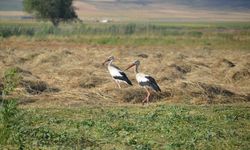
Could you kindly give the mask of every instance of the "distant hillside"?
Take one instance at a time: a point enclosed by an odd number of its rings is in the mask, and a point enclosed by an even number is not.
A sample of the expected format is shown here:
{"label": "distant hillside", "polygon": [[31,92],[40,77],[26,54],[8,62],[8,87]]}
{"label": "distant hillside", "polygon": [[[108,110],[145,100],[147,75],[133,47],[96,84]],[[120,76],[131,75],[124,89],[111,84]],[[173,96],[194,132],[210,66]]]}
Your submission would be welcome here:
{"label": "distant hillside", "polygon": [[122,5],[123,4],[145,5],[159,4],[167,6],[169,4],[173,4],[182,6],[186,6],[196,8],[202,8],[215,10],[218,9],[231,9],[235,10],[250,9],[250,0],[81,0],[79,1],[90,2],[113,3]]}
{"label": "distant hillside", "polygon": [[[128,20],[143,21],[147,20],[152,21],[250,21],[250,0],[75,0],[74,5],[77,9],[77,13],[80,19],[87,20],[98,20],[101,18],[106,18],[117,21],[124,21]],[[17,17],[24,15],[22,4],[22,0],[0,0],[0,18]]]}
{"label": "distant hillside", "polygon": [[[111,3],[122,6],[123,5],[128,5],[132,7],[134,6],[143,5],[143,6],[148,5],[160,4],[163,6],[168,6],[169,4],[173,5],[186,6],[194,8],[203,9],[219,10],[223,9],[228,10],[246,10],[246,9],[250,10],[250,0],[77,0],[80,1],[89,3],[104,4],[111,4]],[[0,0],[0,11],[20,11],[23,9],[22,4],[22,0]],[[98,5],[99,8],[102,5]]]}
{"label": "distant hillside", "polygon": [[176,4],[185,5],[191,7],[213,9],[211,10],[222,9],[231,9],[235,10],[246,9],[250,9],[250,1],[248,0],[165,0],[165,2],[175,3]]}
{"label": "distant hillside", "polygon": [[0,11],[22,11],[22,9],[23,11],[22,0],[0,0]]}

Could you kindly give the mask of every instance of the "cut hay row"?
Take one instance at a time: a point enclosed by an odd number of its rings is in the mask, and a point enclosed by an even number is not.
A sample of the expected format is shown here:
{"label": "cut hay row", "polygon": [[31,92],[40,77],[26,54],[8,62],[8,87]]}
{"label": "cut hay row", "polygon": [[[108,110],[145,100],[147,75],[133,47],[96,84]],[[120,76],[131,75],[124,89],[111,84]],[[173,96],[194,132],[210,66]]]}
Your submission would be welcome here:
{"label": "cut hay row", "polygon": [[[5,49],[3,45],[2,49],[0,65],[2,74],[6,68],[13,67],[17,67],[22,77],[19,88],[19,92],[23,97],[20,103],[37,106],[41,105],[46,106],[64,105],[69,106],[92,105],[106,105],[129,104],[140,103],[145,94],[136,83],[133,72],[128,71],[127,74],[134,84],[133,88],[124,86],[122,89],[116,89],[115,86],[107,72],[107,68],[100,65],[108,55],[113,54],[118,57],[115,63],[123,69],[135,59],[140,59],[142,62],[142,70],[154,75],[161,87],[163,92],[154,96],[151,102],[198,104],[232,103],[245,102],[249,102],[250,67],[249,62],[250,58],[249,51],[236,51],[214,50],[205,51],[199,50],[173,50],[162,47],[154,48],[136,47],[138,48],[92,46],[88,46],[80,44],[47,42],[46,45],[38,47],[39,42],[32,43],[26,42],[19,45],[18,41],[12,43],[13,49]],[[122,48],[122,52],[117,50]]]}

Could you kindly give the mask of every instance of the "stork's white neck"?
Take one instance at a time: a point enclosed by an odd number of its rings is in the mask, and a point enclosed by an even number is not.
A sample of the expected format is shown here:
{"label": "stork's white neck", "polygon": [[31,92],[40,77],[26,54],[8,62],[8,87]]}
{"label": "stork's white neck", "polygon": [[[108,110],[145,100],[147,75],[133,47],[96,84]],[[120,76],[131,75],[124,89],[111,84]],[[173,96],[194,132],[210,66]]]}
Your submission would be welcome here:
{"label": "stork's white neck", "polygon": [[111,66],[113,61],[113,59],[109,61],[111,62],[108,63],[108,66]]}

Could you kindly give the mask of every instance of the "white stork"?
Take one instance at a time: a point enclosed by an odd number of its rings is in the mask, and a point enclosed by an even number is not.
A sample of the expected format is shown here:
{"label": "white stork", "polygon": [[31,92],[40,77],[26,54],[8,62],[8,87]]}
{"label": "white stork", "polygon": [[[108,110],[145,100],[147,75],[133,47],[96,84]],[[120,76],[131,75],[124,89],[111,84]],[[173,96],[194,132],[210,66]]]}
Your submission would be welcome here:
{"label": "white stork", "polygon": [[146,89],[147,93],[147,94],[146,98],[142,101],[143,105],[146,101],[147,103],[149,102],[149,98],[151,94],[150,90],[157,92],[161,92],[161,90],[157,83],[156,82],[154,78],[148,75],[142,74],[144,73],[139,73],[138,70],[139,64],[140,66],[140,62],[141,61],[137,60],[131,64],[126,70],[127,70],[132,67],[135,66],[135,69],[134,70],[136,75],[136,79],[140,86]]}
{"label": "white stork", "polygon": [[108,70],[114,81],[115,81],[119,88],[121,88],[120,84],[118,83],[122,82],[132,86],[132,82],[129,80],[127,76],[121,69],[111,63],[114,61],[114,56],[111,56],[107,58],[103,63],[104,66],[107,62],[108,64]]}

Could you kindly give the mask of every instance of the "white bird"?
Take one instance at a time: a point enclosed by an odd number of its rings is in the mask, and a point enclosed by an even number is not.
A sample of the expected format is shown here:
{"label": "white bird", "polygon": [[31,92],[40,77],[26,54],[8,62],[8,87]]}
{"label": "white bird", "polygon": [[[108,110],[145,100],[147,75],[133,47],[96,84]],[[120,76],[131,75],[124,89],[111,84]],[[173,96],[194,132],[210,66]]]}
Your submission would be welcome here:
{"label": "white bird", "polygon": [[111,56],[107,58],[103,63],[104,66],[107,62],[108,64],[108,70],[110,74],[111,75],[113,80],[115,81],[119,88],[121,88],[120,83],[122,83],[120,82],[125,83],[132,86],[132,82],[129,80],[127,76],[121,69],[111,63],[114,61],[114,56]]}
{"label": "white bird", "polygon": [[136,79],[140,86],[146,89],[147,93],[147,94],[146,98],[142,101],[143,105],[146,101],[148,104],[149,100],[151,94],[150,90],[157,92],[161,92],[161,90],[157,83],[156,82],[154,78],[148,75],[142,74],[144,73],[139,73],[138,68],[140,64],[140,62],[141,61],[137,60],[131,64],[126,70],[127,70],[132,67],[135,66],[135,67],[134,71],[136,75]]}

